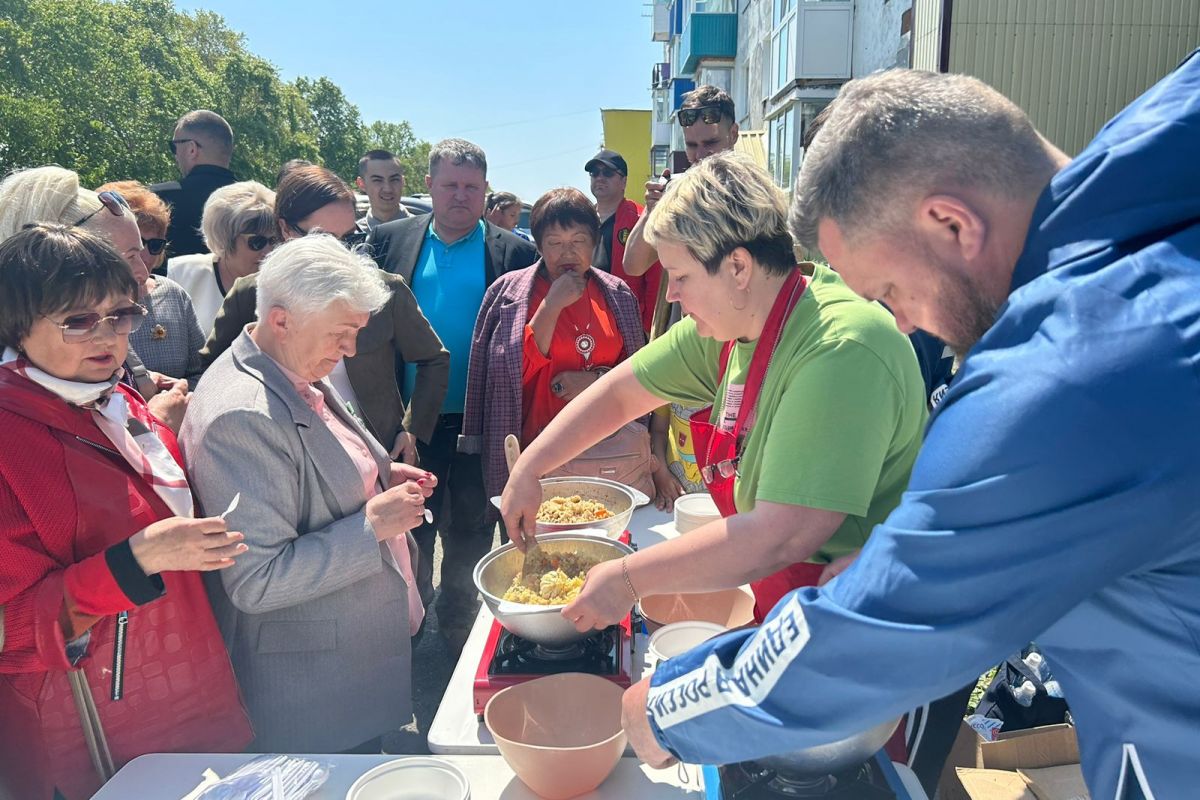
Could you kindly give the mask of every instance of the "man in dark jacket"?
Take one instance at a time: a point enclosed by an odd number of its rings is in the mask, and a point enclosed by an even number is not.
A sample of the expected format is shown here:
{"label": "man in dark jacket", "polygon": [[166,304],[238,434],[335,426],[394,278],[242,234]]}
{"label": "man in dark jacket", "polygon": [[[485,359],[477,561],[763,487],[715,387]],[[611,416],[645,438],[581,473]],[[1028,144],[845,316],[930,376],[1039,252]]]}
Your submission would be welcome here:
{"label": "man in dark jacket", "polygon": [[[451,355],[449,387],[432,441],[418,444],[421,465],[438,477],[438,486],[428,503],[438,527],[427,523],[413,532],[422,552],[421,562],[432,564],[435,536],[440,528],[443,545],[441,588],[436,604],[439,629],[453,648],[462,647],[478,609],[472,569],[492,545],[494,529],[484,519],[488,501],[479,454],[458,453],[457,440],[461,434],[472,333],[486,288],[502,273],[532,265],[538,256],[534,245],[482,219],[486,193],[486,156],[478,146],[459,138],[436,143],[430,154],[426,185],[431,197],[433,213],[379,224],[368,239],[379,267],[403,277],[409,283],[422,311]],[[416,375],[409,369],[404,376],[405,397],[413,390]],[[448,494],[449,526],[441,512],[444,495]]]}
{"label": "man in dark jacket", "polygon": [[[172,207],[172,215],[167,235],[170,256],[209,252],[199,231],[205,202],[214,190],[239,180],[229,168],[233,147],[233,132],[227,121],[213,111],[197,110],[184,115],[177,123],[169,145],[182,177],[180,181],[171,181],[153,185],[151,189]],[[165,261],[160,271],[165,274]]]}

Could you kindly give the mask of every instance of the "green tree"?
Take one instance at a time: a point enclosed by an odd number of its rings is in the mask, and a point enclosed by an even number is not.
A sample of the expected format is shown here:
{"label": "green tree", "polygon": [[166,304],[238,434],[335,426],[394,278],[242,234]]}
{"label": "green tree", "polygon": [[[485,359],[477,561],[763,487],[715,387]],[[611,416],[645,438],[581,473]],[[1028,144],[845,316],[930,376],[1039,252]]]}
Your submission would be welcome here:
{"label": "green tree", "polygon": [[[94,186],[110,180],[133,178],[149,183],[177,177],[167,144],[177,119],[188,111],[205,107],[223,115],[235,130],[233,169],[240,176],[272,184],[282,162],[297,157],[325,163],[348,180],[354,177],[357,161],[373,136],[341,89],[325,77],[284,82],[273,65],[247,50],[243,37],[212,12],[179,13],[169,0],[0,0],[0,175],[16,168],[56,163],[79,171],[85,185]],[[407,123],[380,123],[379,132],[415,166],[427,155],[429,145],[416,139]],[[424,173],[424,164],[411,168],[415,189]]]}

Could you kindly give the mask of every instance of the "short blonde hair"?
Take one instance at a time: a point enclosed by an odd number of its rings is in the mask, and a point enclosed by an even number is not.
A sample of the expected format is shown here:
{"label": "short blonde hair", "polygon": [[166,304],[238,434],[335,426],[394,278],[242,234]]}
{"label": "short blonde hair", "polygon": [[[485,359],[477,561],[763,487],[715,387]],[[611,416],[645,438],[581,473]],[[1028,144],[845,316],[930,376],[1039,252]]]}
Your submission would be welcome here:
{"label": "short blonde hair", "polygon": [[276,235],[275,208],[275,192],[260,183],[253,181],[241,181],[219,188],[211,194],[205,204],[202,216],[201,231],[206,245],[218,260],[235,249],[238,235],[249,233],[271,237]]}
{"label": "short blonde hair", "polygon": [[81,187],[78,173],[54,165],[13,171],[0,184],[0,241],[6,240],[31,223],[49,223],[73,226],[81,219],[99,210],[102,205],[95,192]]}
{"label": "short blonde hair", "polygon": [[656,247],[663,238],[681,244],[714,275],[723,259],[738,247],[743,247],[770,273],[782,274],[796,267],[791,237],[787,228],[788,200],[768,174],[743,153],[725,152],[707,157],[670,182],[662,198],[651,212],[644,230],[645,241]]}

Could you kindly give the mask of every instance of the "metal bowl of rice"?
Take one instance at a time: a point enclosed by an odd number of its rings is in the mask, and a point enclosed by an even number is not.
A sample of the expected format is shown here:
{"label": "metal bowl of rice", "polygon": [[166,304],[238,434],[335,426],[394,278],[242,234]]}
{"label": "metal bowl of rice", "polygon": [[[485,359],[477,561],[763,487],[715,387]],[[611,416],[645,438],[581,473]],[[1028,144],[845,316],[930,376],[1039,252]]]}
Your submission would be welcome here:
{"label": "metal bowl of rice", "polygon": [[[583,500],[602,504],[610,516],[597,520],[570,522],[544,522],[539,519],[536,524],[536,534],[556,533],[580,530],[601,530],[608,538],[616,539],[626,530],[634,510],[650,502],[650,498],[641,492],[618,482],[598,478],[558,477],[541,479],[543,502],[556,498],[571,498],[577,496]],[[493,497],[492,502],[499,509],[500,497]]]}

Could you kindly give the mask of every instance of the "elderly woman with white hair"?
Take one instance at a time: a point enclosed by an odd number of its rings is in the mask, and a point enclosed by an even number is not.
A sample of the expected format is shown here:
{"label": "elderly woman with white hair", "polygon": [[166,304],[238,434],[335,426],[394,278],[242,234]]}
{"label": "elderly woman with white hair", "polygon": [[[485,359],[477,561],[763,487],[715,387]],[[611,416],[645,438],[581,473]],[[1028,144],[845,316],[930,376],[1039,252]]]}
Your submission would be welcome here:
{"label": "elderly woman with white hair", "polygon": [[391,295],[370,258],[348,250],[330,235],[315,234],[285,243],[264,260],[257,278],[258,319],[213,363],[193,398],[180,440],[201,507],[214,514],[230,508],[226,520],[244,533],[248,551],[221,578],[210,582],[210,594],[257,734],[253,749],[270,752],[327,752],[378,749],[377,737],[410,721],[411,641],[423,620],[423,608],[414,578],[417,550],[409,531],[422,521],[435,478],[414,467],[394,463],[343,402],[327,378],[340,359],[354,354],[358,332]]}
{"label": "elderly woman with white hair", "polygon": [[205,204],[201,224],[204,241],[210,252],[169,258],[167,265],[167,276],[182,286],[190,294],[202,333],[207,336],[226,295],[237,278],[255,273],[262,261],[279,241],[275,221],[275,192],[256,181],[243,181],[219,188],[211,194]]}

